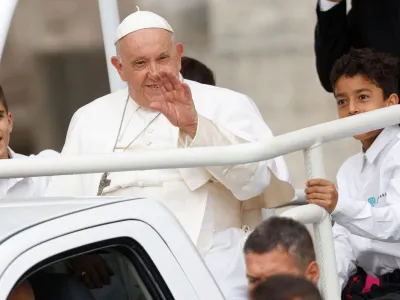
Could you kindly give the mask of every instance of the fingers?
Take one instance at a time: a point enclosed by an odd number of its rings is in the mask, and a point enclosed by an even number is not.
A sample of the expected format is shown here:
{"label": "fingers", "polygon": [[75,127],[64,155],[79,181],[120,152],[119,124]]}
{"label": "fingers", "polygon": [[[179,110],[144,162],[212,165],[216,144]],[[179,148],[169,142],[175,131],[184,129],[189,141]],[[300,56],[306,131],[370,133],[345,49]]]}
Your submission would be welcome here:
{"label": "fingers", "polygon": [[311,186],[313,187],[308,187],[305,189],[305,193],[307,194],[316,193],[324,193],[328,192],[328,187],[324,186]]}
{"label": "fingers", "polygon": [[309,180],[306,184],[308,186],[326,186],[333,185],[333,183],[327,180],[323,179],[313,179]]}
{"label": "fingers", "polygon": [[82,280],[89,289],[101,288],[105,285],[109,285],[111,280],[110,281],[110,276],[113,275],[113,271],[111,269],[100,255],[88,255],[86,256],[78,257],[72,260],[71,261],[71,265],[74,265],[73,269],[75,274]]}
{"label": "fingers", "polygon": [[330,194],[322,193],[310,193],[312,194],[307,194],[307,200],[313,199],[324,200],[330,200]]}
{"label": "fingers", "polygon": [[108,285],[110,284],[110,279],[109,268],[106,263],[106,262],[103,261],[103,262],[96,265],[95,264],[95,268],[97,272],[98,278],[103,284]]}
{"label": "fingers", "polygon": [[174,89],[178,91],[182,91],[183,89],[181,80],[175,75],[171,72],[161,72],[162,76],[164,73],[167,78],[168,76],[169,81],[173,86]]}
{"label": "fingers", "polygon": [[160,73],[157,77],[157,83],[159,86],[163,94],[164,94],[175,89],[174,86],[166,72],[160,72]]}
{"label": "fingers", "polygon": [[94,270],[91,268],[81,274],[80,275],[81,280],[83,281],[86,286],[90,289],[99,288],[101,288],[101,286],[98,286],[95,282],[95,281],[91,279],[95,276],[93,276]]}
{"label": "fingers", "polygon": [[187,100],[188,99],[192,99],[191,89],[190,89],[189,85],[185,83],[181,83],[182,88],[185,96]]}

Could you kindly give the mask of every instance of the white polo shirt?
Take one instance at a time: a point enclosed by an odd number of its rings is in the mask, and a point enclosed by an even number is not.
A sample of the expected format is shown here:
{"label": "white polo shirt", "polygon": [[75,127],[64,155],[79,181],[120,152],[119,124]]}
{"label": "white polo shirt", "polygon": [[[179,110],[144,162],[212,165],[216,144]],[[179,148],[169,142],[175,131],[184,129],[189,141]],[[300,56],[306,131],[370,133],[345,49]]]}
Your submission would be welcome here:
{"label": "white polo shirt", "polygon": [[[10,198],[31,197],[38,197],[43,195],[47,187],[51,177],[42,177],[15,178],[5,179],[0,179],[0,199]],[[35,157],[52,157],[60,155],[55,151],[51,150],[47,150],[40,152],[37,156],[33,155],[29,156],[30,157],[20,154],[16,153],[9,148],[8,148],[10,159],[31,159]]]}

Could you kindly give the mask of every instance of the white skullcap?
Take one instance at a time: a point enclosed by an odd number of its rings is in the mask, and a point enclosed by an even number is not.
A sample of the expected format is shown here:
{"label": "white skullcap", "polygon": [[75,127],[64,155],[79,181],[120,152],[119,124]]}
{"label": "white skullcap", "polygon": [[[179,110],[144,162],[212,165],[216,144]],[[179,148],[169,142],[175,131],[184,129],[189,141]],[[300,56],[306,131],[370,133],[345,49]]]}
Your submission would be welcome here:
{"label": "white skullcap", "polygon": [[126,17],[117,28],[115,43],[125,36],[133,32],[143,29],[153,28],[157,28],[164,29],[172,33],[174,32],[172,28],[166,20],[162,17],[154,13],[147,11],[140,11],[137,6],[138,11],[135,12]]}

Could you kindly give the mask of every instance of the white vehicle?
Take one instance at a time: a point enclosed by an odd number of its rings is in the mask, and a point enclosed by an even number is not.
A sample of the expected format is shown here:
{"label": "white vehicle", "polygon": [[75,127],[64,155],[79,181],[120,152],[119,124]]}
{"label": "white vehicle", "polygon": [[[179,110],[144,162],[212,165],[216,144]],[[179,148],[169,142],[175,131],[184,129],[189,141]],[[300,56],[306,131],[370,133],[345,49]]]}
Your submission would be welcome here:
{"label": "white vehicle", "polygon": [[13,287],[44,268],[72,257],[101,250],[119,252],[130,266],[136,282],[131,283],[138,286],[139,294],[137,299],[220,300],[224,298],[194,246],[174,216],[159,203],[147,199],[111,198],[104,197],[100,198],[67,199],[33,199],[0,203],[0,299],[6,299]]}

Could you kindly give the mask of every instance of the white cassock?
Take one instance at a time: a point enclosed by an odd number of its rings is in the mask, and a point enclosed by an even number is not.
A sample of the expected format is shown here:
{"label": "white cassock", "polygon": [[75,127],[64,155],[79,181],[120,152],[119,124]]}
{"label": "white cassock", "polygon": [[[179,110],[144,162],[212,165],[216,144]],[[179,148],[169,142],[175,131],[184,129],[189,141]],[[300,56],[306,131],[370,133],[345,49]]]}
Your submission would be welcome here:
{"label": "white cassock", "polygon": [[[283,181],[289,181],[288,170],[282,157],[266,161],[238,165],[161,170],[152,170],[110,173],[111,184],[102,191],[104,196],[123,196],[152,198],[163,203],[175,214],[192,240],[196,244],[206,263],[227,299],[247,299],[247,283],[242,248],[244,233],[242,229],[241,210],[243,201],[262,194],[269,184],[272,171],[277,178]],[[185,136],[161,114],[125,151],[137,151],[183,147],[223,146],[259,141],[273,136],[271,131],[265,123],[256,107],[250,98],[244,95],[230,90],[185,80],[190,87],[195,105],[199,116],[197,132],[193,140]],[[121,151],[154,119],[157,113],[140,107],[130,98],[123,118],[124,108],[128,94],[128,89],[123,89],[98,99],[79,109],[72,118],[62,154],[67,155],[111,153],[116,140],[122,117],[123,121],[116,151]],[[54,177],[47,194],[63,196],[91,196],[96,195],[102,173],[81,175]]]}

